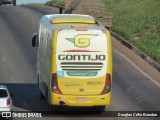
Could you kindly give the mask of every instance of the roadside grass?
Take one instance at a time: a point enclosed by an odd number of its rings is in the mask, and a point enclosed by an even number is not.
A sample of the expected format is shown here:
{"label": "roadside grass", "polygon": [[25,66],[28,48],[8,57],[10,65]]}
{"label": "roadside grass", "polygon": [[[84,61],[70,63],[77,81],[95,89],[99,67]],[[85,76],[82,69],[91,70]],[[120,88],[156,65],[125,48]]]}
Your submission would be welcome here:
{"label": "roadside grass", "polygon": [[[160,6],[160,0],[104,0],[106,4],[107,8],[112,13],[113,17],[113,25],[112,30],[127,40],[132,44],[149,56],[158,63],[160,64]],[[51,6],[64,6],[64,0],[52,0],[48,2],[44,5]]]}
{"label": "roadside grass", "polygon": [[132,44],[149,56],[158,63],[160,64],[160,0],[112,0],[104,0],[106,4],[107,8],[112,13],[113,19],[113,26],[112,30],[127,40]]}
{"label": "roadside grass", "polygon": [[60,7],[64,6],[64,0],[51,0],[47,2],[44,4],[47,6],[62,6]]}

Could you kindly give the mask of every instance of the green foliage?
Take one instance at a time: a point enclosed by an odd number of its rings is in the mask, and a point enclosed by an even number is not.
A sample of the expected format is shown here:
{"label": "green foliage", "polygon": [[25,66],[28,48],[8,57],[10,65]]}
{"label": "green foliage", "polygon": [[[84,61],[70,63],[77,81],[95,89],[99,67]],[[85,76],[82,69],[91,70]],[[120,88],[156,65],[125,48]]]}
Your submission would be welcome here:
{"label": "green foliage", "polygon": [[51,0],[47,2],[46,1],[45,5],[50,6],[64,6],[64,0]]}
{"label": "green foliage", "polygon": [[113,16],[113,30],[121,36],[128,40],[129,42],[133,44],[138,48],[148,55],[157,62],[160,63],[160,0],[104,0],[107,6],[107,7],[111,12]]}

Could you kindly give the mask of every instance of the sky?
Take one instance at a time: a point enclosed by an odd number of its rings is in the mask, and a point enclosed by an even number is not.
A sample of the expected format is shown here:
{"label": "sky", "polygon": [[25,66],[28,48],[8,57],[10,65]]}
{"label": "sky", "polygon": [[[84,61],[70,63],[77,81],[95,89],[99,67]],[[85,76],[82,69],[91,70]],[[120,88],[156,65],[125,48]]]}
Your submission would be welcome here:
{"label": "sky", "polygon": [[51,1],[49,0],[17,0],[17,5],[30,3],[46,3],[47,1]]}

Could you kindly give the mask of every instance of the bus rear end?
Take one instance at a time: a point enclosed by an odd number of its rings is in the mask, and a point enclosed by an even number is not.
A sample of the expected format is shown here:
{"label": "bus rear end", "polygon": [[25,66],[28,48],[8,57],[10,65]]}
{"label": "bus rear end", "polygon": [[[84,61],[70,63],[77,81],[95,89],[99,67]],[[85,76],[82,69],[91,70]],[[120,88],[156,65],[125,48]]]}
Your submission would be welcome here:
{"label": "bus rear end", "polygon": [[83,30],[70,29],[68,30],[61,30],[57,31],[57,39],[54,43],[54,47],[56,47],[55,51],[53,52],[52,65],[51,95],[51,104],[54,105],[79,106],[109,106],[111,101],[111,93],[112,87],[111,89],[112,77],[112,61],[111,40],[110,33],[106,30],[93,30],[95,29]]}

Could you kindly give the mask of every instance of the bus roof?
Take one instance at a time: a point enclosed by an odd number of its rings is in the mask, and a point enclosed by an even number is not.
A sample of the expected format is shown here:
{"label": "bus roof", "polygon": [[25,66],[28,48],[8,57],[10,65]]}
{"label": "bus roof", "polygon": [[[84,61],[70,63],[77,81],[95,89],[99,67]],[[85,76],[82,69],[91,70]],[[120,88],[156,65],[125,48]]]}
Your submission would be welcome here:
{"label": "bus roof", "polygon": [[104,26],[101,25],[96,19],[91,16],[87,15],[75,14],[52,14],[48,15],[44,15],[41,20],[41,22],[45,24],[46,25],[51,26],[53,26],[49,28],[51,29],[55,29],[59,30],[64,29],[94,29],[103,30],[105,29]]}
{"label": "bus roof", "polygon": [[92,17],[88,15],[84,15],[74,14],[55,14],[53,15],[47,15],[47,16],[52,24],[67,23],[86,23],[95,24],[96,22],[96,20]]}

